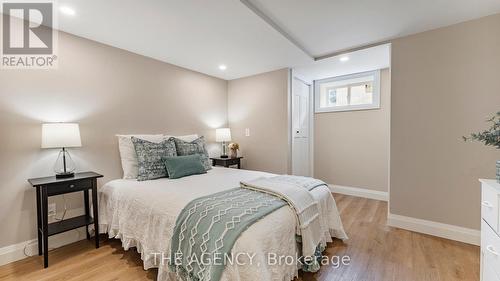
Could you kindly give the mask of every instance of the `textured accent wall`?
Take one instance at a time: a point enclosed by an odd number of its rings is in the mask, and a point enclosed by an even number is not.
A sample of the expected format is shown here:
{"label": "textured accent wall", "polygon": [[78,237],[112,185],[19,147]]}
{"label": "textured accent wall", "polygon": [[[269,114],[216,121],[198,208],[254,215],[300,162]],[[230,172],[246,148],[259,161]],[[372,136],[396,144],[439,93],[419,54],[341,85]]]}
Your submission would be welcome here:
{"label": "textured accent wall", "polygon": [[500,159],[500,152],[493,148],[489,148],[479,143],[463,143],[461,136],[486,128],[485,120],[491,115],[500,110],[500,90],[498,86],[500,75],[500,14],[394,40],[392,45],[392,92],[391,139],[390,213],[476,229],[480,229],[480,186],[477,178],[495,178],[495,161]]}

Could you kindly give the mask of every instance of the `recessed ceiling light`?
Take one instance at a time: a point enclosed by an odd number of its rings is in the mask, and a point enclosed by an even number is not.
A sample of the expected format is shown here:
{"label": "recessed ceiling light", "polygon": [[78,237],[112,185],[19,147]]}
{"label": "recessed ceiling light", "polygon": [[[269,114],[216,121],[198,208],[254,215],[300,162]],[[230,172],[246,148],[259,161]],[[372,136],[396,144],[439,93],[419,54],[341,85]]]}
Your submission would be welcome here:
{"label": "recessed ceiling light", "polygon": [[347,56],[342,56],[341,58],[340,56],[340,61],[342,62],[346,62],[349,61],[350,58]]}
{"label": "recessed ceiling light", "polygon": [[75,15],[75,10],[71,8],[66,6],[63,6],[59,8],[60,12],[61,12],[67,15]]}
{"label": "recessed ceiling light", "polygon": [[227,66],[225,65],[219,65],[219,69],[222,70],[226,70],[227,68]]}

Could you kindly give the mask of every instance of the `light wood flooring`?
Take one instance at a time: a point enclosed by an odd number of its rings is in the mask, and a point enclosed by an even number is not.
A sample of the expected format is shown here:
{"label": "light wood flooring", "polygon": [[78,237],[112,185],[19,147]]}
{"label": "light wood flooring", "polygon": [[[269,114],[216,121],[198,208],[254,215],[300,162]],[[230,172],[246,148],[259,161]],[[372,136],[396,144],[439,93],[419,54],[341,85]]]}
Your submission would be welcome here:
{"label": "light wood flooring", "polygon": [[[301,273],[299,281],[320,280],[336,280],[385,281],[465,280],[470,281],[479,280],[479,247],[386,226],[387,203],[379,201],[335,194],[336,199],[346,231],[350,238],[346,243],[336,240],[327,247],[326,254],[330,256],[339,256],[348,255],[351,260],[350,265],[338,267],[324,265],[318,273]],[[92,241],[82,241],[51,251],[49,255],[49,268],[43,269],[42,257],[32,257],[0,267],[0,280],[156,280],[157,270],[143,271],[139,254],[133,250],[126,252],[121,248],[121,243],[117,240],[109,240],[103,237],[100,249],[94,249]]]}

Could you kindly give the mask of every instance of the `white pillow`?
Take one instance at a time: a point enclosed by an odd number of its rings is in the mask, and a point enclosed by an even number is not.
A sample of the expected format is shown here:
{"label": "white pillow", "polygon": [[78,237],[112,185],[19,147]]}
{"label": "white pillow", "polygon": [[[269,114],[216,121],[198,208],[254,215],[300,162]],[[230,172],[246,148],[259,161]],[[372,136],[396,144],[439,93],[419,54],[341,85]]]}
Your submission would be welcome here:
{"label": "white pillow", "polygon": [[123,171],[123,179],[136,179],[138,175],[138,161],[135,149],[130,137],[135,137],[141,139],[152,142],[159,143],[165,139],[164,135],[160,134],[154,135],[117,135],[119,144],[119,149],[121,160],[122,167]]}
{"label": "white pillow", "polygon": [[119,143],[119,149],[121,160],[122,167],[123,171],[123,179],[136,179],[138,175],[138,161],[137,156],[134,145],[131,140],[131,137],[134,137],[148,141],[158,143],[162,142],[162,141],[171,137],[175,137],[185,141],[190,142],[198,138],[197,134],[181,136],[175,136],[159,134],[153,135],[117,135]]}

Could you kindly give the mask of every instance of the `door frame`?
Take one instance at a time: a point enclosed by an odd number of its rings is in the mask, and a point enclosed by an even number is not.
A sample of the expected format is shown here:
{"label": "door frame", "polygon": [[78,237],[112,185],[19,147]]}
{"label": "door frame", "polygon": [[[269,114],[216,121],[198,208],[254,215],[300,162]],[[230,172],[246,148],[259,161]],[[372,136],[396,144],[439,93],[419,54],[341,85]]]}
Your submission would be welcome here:
{"label": "door frame", "polygon": [[293,84],[293,79],[296,79],[300,81],[309,86],[309,153],[309,173],[312,178],[314,175],[314,81],[310,81],[294,71],[291,67],[288,72],[288,94],[287,98],[288,106],[288,150],[289,154],[288,159],[288,174],[292,174],[293,170],[293,127],[292,120]]}

